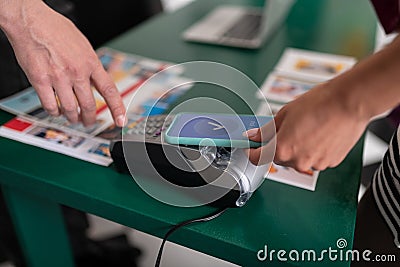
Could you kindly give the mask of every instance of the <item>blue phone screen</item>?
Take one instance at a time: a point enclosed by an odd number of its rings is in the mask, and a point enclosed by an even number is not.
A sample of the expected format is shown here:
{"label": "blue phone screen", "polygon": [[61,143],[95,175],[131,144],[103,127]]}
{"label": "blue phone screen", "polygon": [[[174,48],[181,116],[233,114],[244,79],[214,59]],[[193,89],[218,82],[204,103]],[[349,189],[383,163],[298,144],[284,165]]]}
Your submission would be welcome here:
{"label": "blue phone screen", "polygon": [[247,131],[248,129],[260,127],[272,120],[272,117],[266,117],[250,115],[240,115],[218,114],[196,114],[185,113],[181,114],[178,114],[173,123],[168,131],[168,135],[174,137],[205,138],[235,140],[247,140],[247,138],[243,136],[243,132]]}

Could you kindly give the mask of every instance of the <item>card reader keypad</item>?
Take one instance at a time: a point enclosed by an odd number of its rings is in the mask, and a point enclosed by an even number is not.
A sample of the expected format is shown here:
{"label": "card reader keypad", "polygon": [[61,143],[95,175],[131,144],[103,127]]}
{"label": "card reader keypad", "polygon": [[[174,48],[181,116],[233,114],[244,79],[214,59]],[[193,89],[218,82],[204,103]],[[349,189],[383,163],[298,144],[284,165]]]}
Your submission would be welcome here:
{"label": "card reader keypad", "polygon": [[163,131],[168,128],[171,123],[173,118],[166,115],[154,115],[156,116],[141,117],[135,121],[131,122],[127,126],[128,130],[125,134],[139,135],[143,136],[144,135],[146,139],[155,140],[160,138]]}

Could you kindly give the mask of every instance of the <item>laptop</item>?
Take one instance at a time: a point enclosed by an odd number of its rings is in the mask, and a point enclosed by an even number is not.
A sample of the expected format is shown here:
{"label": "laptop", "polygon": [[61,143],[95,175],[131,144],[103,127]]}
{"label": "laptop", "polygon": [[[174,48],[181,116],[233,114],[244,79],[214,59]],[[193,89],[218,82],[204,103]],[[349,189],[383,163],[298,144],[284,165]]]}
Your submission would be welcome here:
{"label": "laptop", "polygon": [[283,22],[286,18],[295,0],[266,0],[263,8],[259,8],[240,6],[223,5],[218,7],[212,11],[202,19],[193,25],[183,33],[183,38],[188,41],[191,41],[223,45],[246,48],[259,48],[264,42]]}

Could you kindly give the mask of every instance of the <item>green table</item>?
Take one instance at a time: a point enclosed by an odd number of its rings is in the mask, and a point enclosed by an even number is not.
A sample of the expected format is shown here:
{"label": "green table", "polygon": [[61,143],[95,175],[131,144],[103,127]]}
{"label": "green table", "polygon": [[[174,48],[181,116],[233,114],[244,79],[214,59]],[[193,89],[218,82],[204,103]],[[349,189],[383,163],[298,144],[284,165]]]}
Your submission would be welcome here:
{"label": "green table", "polygon": [[[117,173],[111,168],[102,167],[62,155],[6,139],[0,137],[0,182],[13,218],[21,244],[30,266],[73,266],[59,205],[64,204],[108,219],[159,237],[163,236],[170,226],[187,219],[203,215],[213,211],[211,207],[179,208],[160,203],[141,190],[130,176]],[[361,165],[362,139],[339,167],[321,172],[315,193],[309,191],[266,180],[244,208],[230,209],[222,216],[211,222],[185,227],[171,236],[171,241],[225,260],[246,266],[269,265],[257,259],[257,252],[267,245],[269,250],[298,250],[313,249],[318,252],[329,247],[336,248],[336,241],[343,237],[347,242],[347,249],[352,247]],[[298,0],[285,24],[261,50],[249,50],[183,42],[180,36],[181,32],[217,5],[215,0],[201,0],[172,14],[162,14],[121,36],[107,45],[113,48],[157,59],[178,62],[198,60],[207,60],[225,63],[242,71],[260,85],[276,63],[285,47],[294,47],[355,56],[360,59],[372,51],[376,22],[373,11],[367,1],[327,0]],[[204,94],[213,94],[212,90],[195,88],[181,98],[180,101]],[[308,266],[316,263],[291,261],[281,262],[275,259],[274,266]],[[323,266],[349,266],[349,262],[337,260],[333,261],[326,258]],[[233,1],[217,1],[223,3],[236,3],[261,6],[262,1]],[[12,117],[8,114],[0,111],[0,122],[4,123]]]}

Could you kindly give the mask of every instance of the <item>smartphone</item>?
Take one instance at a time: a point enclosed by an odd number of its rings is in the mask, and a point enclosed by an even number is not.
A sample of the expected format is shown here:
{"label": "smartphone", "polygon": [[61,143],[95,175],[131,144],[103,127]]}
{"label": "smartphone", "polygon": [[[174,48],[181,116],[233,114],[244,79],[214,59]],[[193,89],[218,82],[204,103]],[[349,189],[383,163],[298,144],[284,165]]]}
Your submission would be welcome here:
{"label": "smartphone", "polygon": [[246,131],[253,128],[258,128],[271,121],[274,117],[249,115],[223,114],[212,114],[190,113],[178,113],[175,117],[170,125],[164,133],[164,139],[167,143],[181,145],[207,145],[227,147],[247,148],[252,147],[258,147],[262,145],[262,143],[251,141],[245,136],[242,134]]}

